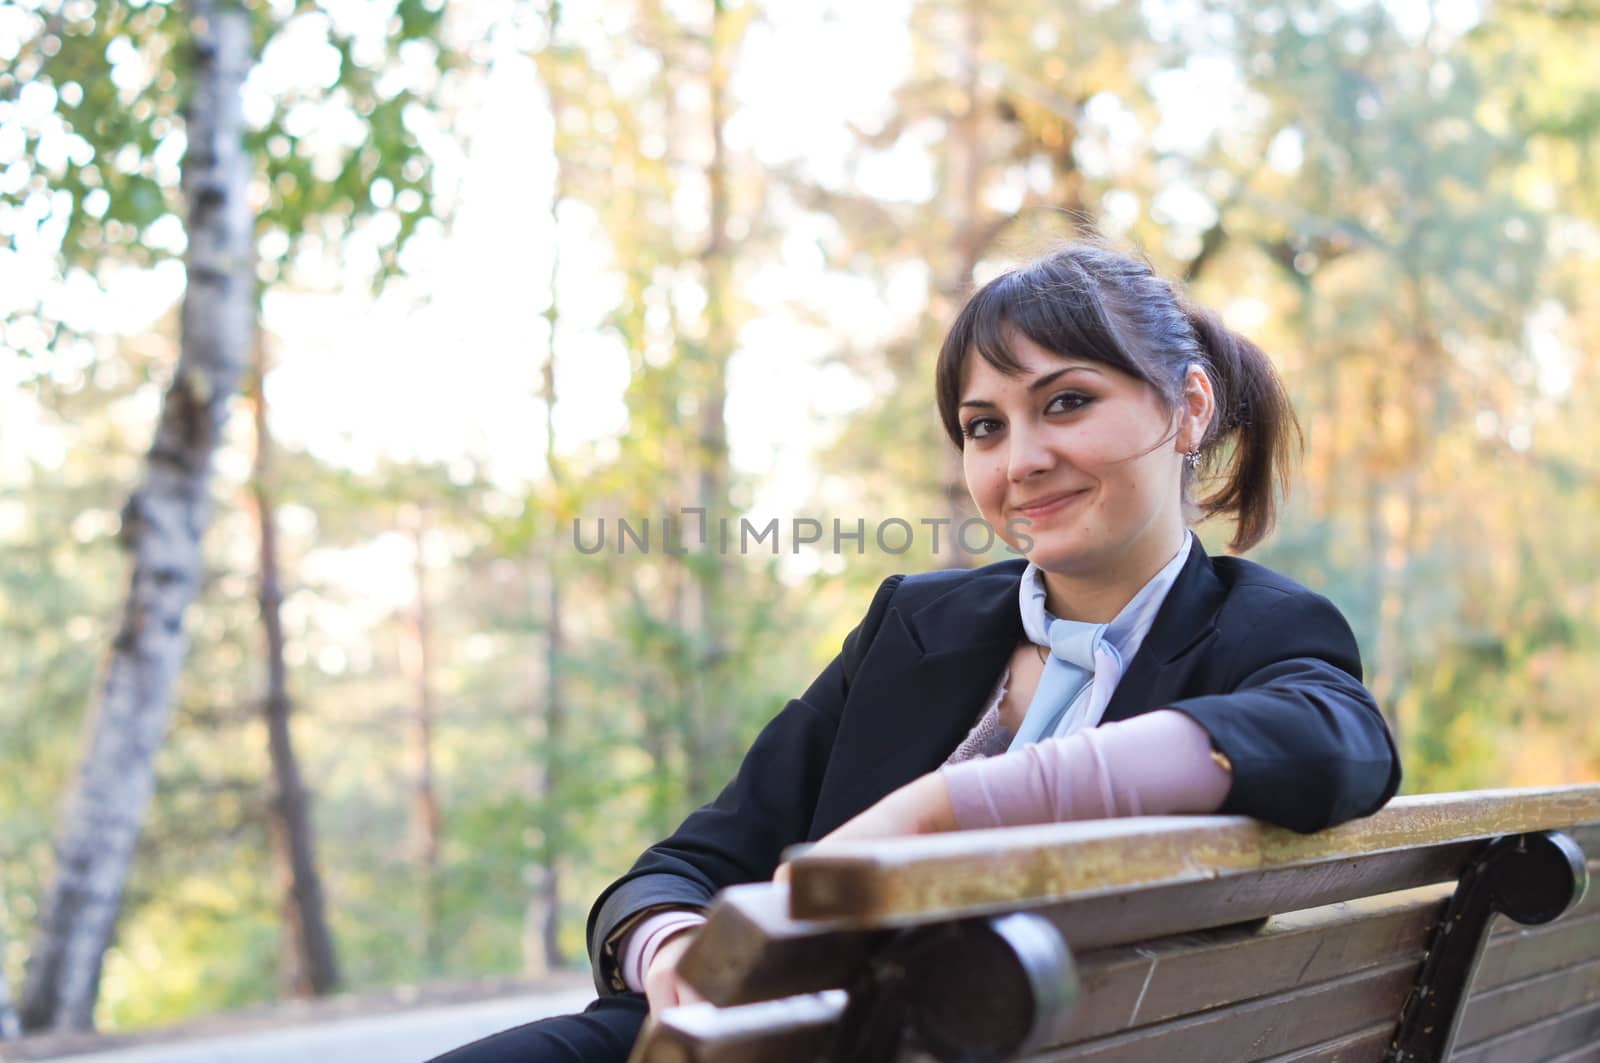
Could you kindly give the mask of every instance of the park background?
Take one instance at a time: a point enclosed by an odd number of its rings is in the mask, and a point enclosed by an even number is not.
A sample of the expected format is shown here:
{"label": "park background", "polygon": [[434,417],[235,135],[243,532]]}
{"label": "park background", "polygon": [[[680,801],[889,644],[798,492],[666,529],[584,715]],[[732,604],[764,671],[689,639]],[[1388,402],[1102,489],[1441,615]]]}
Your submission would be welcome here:
{"label": "park background", "polygon": [[[1328,595],[1347,613],[1405,758],[1408,792],[1600,780],[1600,560],[1600,298],[1600,9],[1588,0],[1058,0],[765,0],[252,0],[242,107],[255,311],[226,428],[205,460],[212,503],[177,683],[134,707],[157,736],[109,773],[153,780],[153,797],[116,809],[138,846],[123,858],[65,822],[108,771],[87,762],[118,649],[158,415],[178,391],[186,254],[196,242],[183,187],[187,103],[205,90],[194,51],[227,16],[211,2],[0,1],[0,687],[0,1039],[46,990],[28,959],[69,939],[101,974],[86,1003],[41,1012],[44,1025],[144,1028],[289,996],[581,967],[588,902],[644,846],[718,788],[757,729],[830,658],[886,574],[1002,558],[933,550],[926,522],[972,515],[933,409],[931,368],[943,327],[972,286],[1061,239],[1092,233],[1143,253],[1270,352],[1290,386],[1307,443],[1279,531],[1251,555]],[[70,834],[80,848],[70,870],[122,898],[114,936],[41,919],[62,879],[52,849]],[[660,522],[688,508],[782,530],[781,548],[666,550]],[[909,550],[884,549],[873,531],[895,517],[917,530]],[[617,519],[655,526],[650,551],[616,542]],[[794,549],[793,519],[818,519],[822,541]],[[1220,551],[1230,529],[1206,525],[1201,538]]]}

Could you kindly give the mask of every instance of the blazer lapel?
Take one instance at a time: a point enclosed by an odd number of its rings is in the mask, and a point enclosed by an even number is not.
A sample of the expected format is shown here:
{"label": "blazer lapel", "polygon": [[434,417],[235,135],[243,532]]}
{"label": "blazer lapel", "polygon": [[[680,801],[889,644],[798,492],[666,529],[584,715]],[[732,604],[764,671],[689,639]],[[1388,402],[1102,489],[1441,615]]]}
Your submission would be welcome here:
{"label": "blazer lapel", "polygon": [[1023,563],[1011,563],[980,571],[910,614],[890,607],[851,692],[829,762],[812,825],[811,837],[820,837],[905,783],[938,767],[970,730],[1017,642],[1023,637],[1017,595]]}
{"label": "blazer lapel", "polygon": [[1182,664],[1217,635],[1214,619],[1227,593],[1197,538],[1183,567],[1156,616],[1150,630],[1117,686],[1101,721],[1115,721],[1143,713],[1180,697],[1190,670]]}

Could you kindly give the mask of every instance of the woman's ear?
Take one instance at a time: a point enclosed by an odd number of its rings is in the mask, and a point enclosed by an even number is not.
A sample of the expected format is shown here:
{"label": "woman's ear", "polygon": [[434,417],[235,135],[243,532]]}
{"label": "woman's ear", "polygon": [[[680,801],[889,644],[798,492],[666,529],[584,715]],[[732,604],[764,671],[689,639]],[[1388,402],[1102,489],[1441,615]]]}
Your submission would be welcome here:
{"label": "woman's ear", "polygon": [[1181,452],[1188,453],[1198,450],[1203,443],[1216,410],[1215,397],[1211,381],[1204,369],[1197,365],[1191,365],[1186,372],[1182,396],[1180,402],[1180,423],[1176,441]]}

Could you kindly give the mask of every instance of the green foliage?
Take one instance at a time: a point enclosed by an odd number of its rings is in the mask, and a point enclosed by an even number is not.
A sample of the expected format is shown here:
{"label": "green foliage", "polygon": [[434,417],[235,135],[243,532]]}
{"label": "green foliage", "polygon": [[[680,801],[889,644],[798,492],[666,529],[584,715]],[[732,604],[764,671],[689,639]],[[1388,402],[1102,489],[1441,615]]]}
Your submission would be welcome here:
{"label": "green foliage", "polygon": [[[599,271],[558,277],[549,348],[522,352],[531,364],[581,358],[568,293],[609,292],[600,329],[628,355],[627,432],[612,442],[559,446],[543,476],[527,486],[491,482],[478,465],[386,461],[359,471],[289,447],[277,459],[295,738],[316,817],[326,894],[350,986],[520,970],[536,868],[562,871],[561,944],[579,956],[588,900],[722,782],[759,728],[827,662],[885,574],[972,561],[944,550],[850,556],[804,573],[780,557],[665,552],[659,522],[693,505],[736,520],[760,483],[732,469],[713,432],[734,358],[760,359],[739,329],[769,312],[752,280],[801,232],[835,279],[861,283],[902,320],[866,338],[816,291],[795,291],[780,310],[835,340],[817,364],[865,387],[865,407],[817,419],[817,515],[919,520],[962,512],[959,474],[932,409],[931,368],[943,325],[972,281],[1088,223],[1144,249],[1275,355],[1301,414],[1307,449],[1277,535],[1252,555],[1330,596],[1348,615],[1403,745],[1411,791],[1595,778],[1600,742],[1589,722],[1600,679],[1600,596],[1592,550],[1600,487],[1592,396],[1600,380],[1594,163],[1596,23],[1496,5],[1473,27],[1410,27],[1398,5],[1217,0],[1202,22],[1175,21],[1157,5],[912,5],[911,69],[884,114],[858,128],[844,171],[753,158],[737,137],[710,153],[710,49],[740,77],[743,39],[777,10],[744,4],[711,34],[646,3],[589,13],[519,4],[504,26],[548,89],[559,170],[549,210],[591,221]],[[0,822],[0,961],[15,986],[48,864],[50,828],[122,586],[115,518],[149,429],[142,414],[163,361],[139,346],[90,348],[46,330],[56,340],[17,385],[65,456],[0,470]],[[252,521],[231,442],[191,657],[103,1003],[109,1025],[138,1027],[272,997],[278,990],[279,907],[264,814],[267,775]],[[377,240],[379,279],[445,200],[428,150],[460,121],[441,91],[478,75],[452,46],[443,5],[398,0],[375,42],[339,22],[337,6],[252,4],[263,57],[290,32],[323,64],[252,105],[264,282],[289,285],[298,258]],[[18,56],[0,76],[0,125],[14,120],[22,91],[54,93],[45,121],[20,128],[24,168],[0,196],[0,226],[82,270],[171,257],[187,34],[176,6],[30,6]],[[420,513],[434,666],[433,762],[442,817],[436,964],[417,931],[428,912],[412,807],[416,524]],[[1207,91],[1224,119],[1193,137],[1160,130],[1175,97]],[[861,182],[862,169],[909,156],[927,165],[930,197]],[[719,247],[693,208],[717,179],[733,237]],[[616,517],[652,520],[652,552],[615,553]],[[589,557],[573,548],[571,523],[606,518],[612,547]],[[1211,62],[1233,73],[1223,89],[1182,81]],[[553,665],[566,714],[553,735],[545,697]],[[559,653],[548,653],[550,582],[562,601]],[[321,136],[352,115],[360,136]],[[1205,527],[1207,548],[1222,549],[1229,529]]]}
{"label": "green foliage", "polygon": [[[97,275],[108,261],[146,265],[183,254],[179,164],[186,147],[183,119],[193,42],[180,4],[83,4],[52,0],[41,5],[4,4],[13,24],[27,27],[14,62],[0,74],[0,120],[21,133],[0,192],[0,227],[59,256],[63,265]],[[422,221],[435,215],[432,157],[418,137],[444,73],[456,61],[438,37],[443,6],[423,0],[399,0],[378,38],[341,29],[340,10],[302,2],[285,15],[280,4],[251,3],[258,55],[272,61],[274,40],[291,29],[297,57],[268,62],[274,80],[286,88],[270,95],[247,86],[248,147],[258,166],[254,181],[262,278],[276,281],[307,239],[334,240],[366,221],[376,235],[378,283],[398,272],[400,255]],[[325,79],[294,65],[329,53],[336,58]]]}

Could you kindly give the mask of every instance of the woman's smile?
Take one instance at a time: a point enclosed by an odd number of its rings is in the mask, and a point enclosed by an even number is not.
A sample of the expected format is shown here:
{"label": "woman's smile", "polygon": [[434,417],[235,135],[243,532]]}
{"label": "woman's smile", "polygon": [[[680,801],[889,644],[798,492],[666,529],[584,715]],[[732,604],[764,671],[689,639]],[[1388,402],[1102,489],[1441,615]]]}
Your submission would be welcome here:
{"label": "woman's smile", "polygon": [[1051,493],[1013,504],[1012,509],[1019,517],[1032,521],[1055,515],[1089,494],[1089,488],[1081,488],[1071,491]]}

